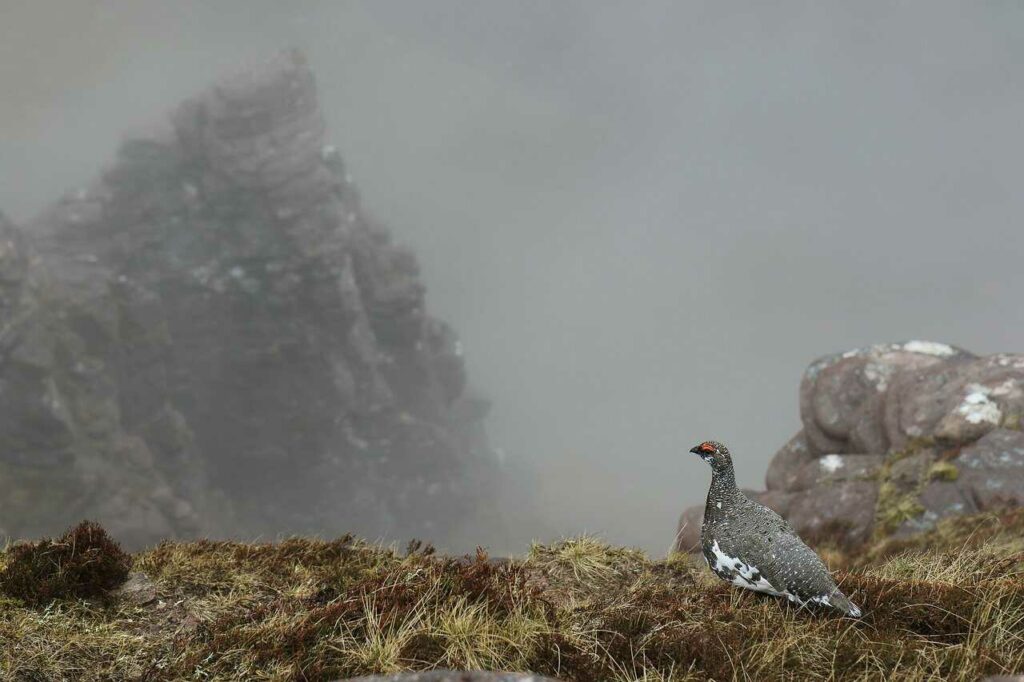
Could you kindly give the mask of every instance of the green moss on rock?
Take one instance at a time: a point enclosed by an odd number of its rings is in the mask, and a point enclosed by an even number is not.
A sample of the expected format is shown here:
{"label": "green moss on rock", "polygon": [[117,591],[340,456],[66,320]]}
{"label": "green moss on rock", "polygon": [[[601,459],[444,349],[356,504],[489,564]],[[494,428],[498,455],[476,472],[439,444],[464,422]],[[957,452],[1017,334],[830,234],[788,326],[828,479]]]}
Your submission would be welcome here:
{"label": "green moss on rock", "polygon": [[932,465],[928,472],[928,480],[955,481],[959,476],[959,470],[957,466],[950,461],[940,460]]}

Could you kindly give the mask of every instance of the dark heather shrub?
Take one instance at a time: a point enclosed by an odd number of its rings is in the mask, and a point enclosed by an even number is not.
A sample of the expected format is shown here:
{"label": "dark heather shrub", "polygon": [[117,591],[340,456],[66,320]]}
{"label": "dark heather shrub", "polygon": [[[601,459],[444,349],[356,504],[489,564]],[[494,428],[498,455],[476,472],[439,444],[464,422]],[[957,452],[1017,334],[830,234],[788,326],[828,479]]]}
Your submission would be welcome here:
{"label": "dark heather shrub", "polygon": [[0,592],[10,597],[20,599],[31,605],[44,605],[57,599],[98,597],[119,586],[126,580],[131,564],[131,557],[96,523],[83,521],[58,539],[44,539],[39,542],[15,545],[7,550],[6,565],[0,576]]}

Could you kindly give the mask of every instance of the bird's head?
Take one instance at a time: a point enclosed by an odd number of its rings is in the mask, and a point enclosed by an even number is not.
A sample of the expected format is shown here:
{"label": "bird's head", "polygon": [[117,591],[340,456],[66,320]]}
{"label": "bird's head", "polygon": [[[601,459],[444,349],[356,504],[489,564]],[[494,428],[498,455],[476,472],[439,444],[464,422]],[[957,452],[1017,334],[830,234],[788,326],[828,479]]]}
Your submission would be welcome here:
{"label": "bird's head", "polygon": [[731,457],[727,447],[720,443],[715,441],[704,441],[690,450],[690,452],[698,455],[716,471],[728,469],[732,467]]}

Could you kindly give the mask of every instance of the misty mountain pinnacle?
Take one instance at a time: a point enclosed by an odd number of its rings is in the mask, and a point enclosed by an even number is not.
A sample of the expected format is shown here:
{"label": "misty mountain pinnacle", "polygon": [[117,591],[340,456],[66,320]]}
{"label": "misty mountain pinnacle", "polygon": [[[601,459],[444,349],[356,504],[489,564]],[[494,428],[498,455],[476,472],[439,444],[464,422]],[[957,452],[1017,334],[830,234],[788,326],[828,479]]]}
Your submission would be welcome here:
{"label": "misty mountain pinnacle", "polygon": [[826,606],[852,617],[861,617],[861,611],[837,587],[827,568],[817,554],[804,543],[789,524],[774,511],[750,499],[737,488],[731,456],[727,448],[719,442],[706,441],[690,450],[710,465],[713,473],[707,500],[701,534],[702,552],[711,570],[723,580],[746,589],[783,597],[798,605],[815,604]]}

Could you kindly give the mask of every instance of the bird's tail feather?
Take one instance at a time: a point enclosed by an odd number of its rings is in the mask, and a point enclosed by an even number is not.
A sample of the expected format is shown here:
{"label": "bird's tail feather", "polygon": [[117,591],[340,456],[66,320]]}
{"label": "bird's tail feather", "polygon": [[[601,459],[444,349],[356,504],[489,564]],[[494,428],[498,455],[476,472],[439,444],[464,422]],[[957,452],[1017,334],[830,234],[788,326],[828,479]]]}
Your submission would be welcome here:
{"label": "bird's tail feather", "polygon": [[837,590],[834,594],[829,597],[829,602],[831,606],[845,613],[849,616],[855,618],[861,617],[862,613],[861,609],[852,602],[841,592]]}

